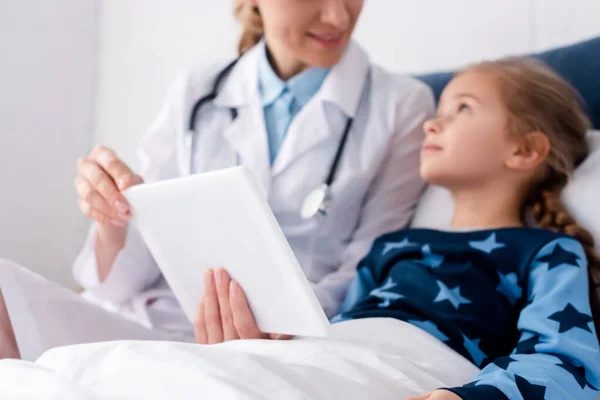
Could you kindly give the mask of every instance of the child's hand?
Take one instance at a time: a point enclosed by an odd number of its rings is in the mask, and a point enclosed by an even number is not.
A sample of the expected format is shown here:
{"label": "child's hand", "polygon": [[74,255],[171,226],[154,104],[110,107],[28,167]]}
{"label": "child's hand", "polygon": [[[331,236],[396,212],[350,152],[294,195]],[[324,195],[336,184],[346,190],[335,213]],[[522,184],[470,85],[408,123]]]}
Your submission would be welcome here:
{"label": "child's hand", "polygon": [[427,393],[421,396],[411,397],[405,400],[462,400],[460,396],[457,395],[452,392],[445,390],[435,390],[435,391]]}
{"label": "child's hand", "polygon": [[268,334],[261,332],[257,326],[244,293],[239,284],[231,279],[226,270],[210,270],[205,273],[205,291],[201,301],[194,326],[196,341],[200,344],[214,344],[237,339],[277,339],[282,340],[292,338],[286,335]]}

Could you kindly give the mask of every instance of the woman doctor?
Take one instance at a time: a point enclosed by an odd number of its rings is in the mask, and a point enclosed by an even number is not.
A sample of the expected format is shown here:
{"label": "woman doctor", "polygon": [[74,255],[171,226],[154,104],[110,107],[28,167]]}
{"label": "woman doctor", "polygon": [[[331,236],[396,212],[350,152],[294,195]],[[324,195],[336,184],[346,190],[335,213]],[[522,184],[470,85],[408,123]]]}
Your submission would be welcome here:
{"label": "woman doctor", "polygon": [[[129,225],[129,207],[121,192],[132,185],[244,164],[256,177],[294,252],[328,317],[336,314],[359,260],[366,254],[374,237],[407,225],[423,187],[418,171],[419,151],[423,138],[422,123],[433,114],[434,100],[428,88],[414,79],[390,73],[372,64],[365,52],[351,37],[365,0],[236,0],[235,12],[243,27],[239,61],[191,71],[181,76],[171,89],[162,112],[141,143],[140,152],[143,165],[140,176],[128,168],[112,150],[99,146],[78,163],[79,176],[74,180],[82,212],[95,221],[86,244],[74,266],[75,277],[86,290],[83,297],[113,309],[118,314],[78,311],[82,320],[51,329],[63,329],[70,334],[55,334],[49,346],[109,338],[161,338],[193,340],[195,330],[186,318],[137,231]],[[84,300],[69,298],[74,310],[89,307]],[[76,335],[71,328],[79,322],[83,326]],[[323,202],[327,209],[317,210]]]}
{"label": "woman doctor", "polygon": [[[376,236],[406,225],[422,189],[418,171],[419,148],[423,137],[422,122],[433,113],[433,98],[426,86],[412,79],[388,73],[370,63],[367,54],[350,38],[363,6],[363,0],[237,0],[235,11],[243,26],[239,61],[222,75],[228,63],[190,72],[175,82],[162,113],[141,144],[143,180],[147,182],[245,164],[259,181],[275,215],[328,316],[336,313],[359,259],[364,256]],[[79,164],[80,173],[76,183],[83,212],[97,222],[88,243],[75,267],[76,275],[94,297],[123,305],[150,326],[160,329],[165,321],[171,324],[177,315],[184,329],[188,324],[139,235],[128,225],[128,206],[119,192],[130,185],[141,182],[110,150],[99,147]],[[347,134],[329,192],[329,205],[326,215],[313,214],[306,199],[327,180],[347,129]],[[216,94],[215,98],[202,104],[191,122],[195,102],[209,94]],[[219,73],[222,81],[215,85]]]}

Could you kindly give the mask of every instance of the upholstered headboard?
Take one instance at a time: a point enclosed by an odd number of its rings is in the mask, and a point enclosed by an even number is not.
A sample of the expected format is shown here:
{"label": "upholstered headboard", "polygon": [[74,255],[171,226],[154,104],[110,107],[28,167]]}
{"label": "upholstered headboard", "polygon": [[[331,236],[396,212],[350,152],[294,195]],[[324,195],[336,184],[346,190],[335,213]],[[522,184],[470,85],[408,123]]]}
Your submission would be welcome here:
{"label": "upholstered headboard", "polygon": [[[588,115],[592,122],[595,129],[600,129],[600,36],[589,40],[574,44],[531,55],[543,61],[559,73],[576,88],[583,97]],[[417,77],[429,85],[438,99],[443,89],[452,77],[453,72],[443,72],[418,76]]]}

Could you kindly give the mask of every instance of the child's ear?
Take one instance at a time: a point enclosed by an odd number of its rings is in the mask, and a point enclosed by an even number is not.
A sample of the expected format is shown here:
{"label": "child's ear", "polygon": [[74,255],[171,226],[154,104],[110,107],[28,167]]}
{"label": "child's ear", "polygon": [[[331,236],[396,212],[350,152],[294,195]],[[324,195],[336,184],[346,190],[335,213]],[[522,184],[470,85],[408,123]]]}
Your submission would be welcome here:
{"label": "child's ear", "polygon": [[538,131],[528,133],[522,138],[515,142],[515,146],[514,150],[509,156],[506,161],[506,166],[511,169],[520,170],[525,171],[535,169],[544,162],[550,150],[550,143],[547,136],[543,133]]}

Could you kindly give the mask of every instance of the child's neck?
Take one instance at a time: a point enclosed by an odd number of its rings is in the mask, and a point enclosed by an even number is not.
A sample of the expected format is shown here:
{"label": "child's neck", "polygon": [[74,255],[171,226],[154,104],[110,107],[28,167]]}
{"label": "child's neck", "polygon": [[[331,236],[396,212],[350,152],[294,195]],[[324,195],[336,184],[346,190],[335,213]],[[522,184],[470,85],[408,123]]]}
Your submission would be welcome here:
{"label": "child's neck", "polygon": [[493,229],[511,227],[519,227],[524,225],[521,216],[521,207],[522,197],[518,190],[490,190],[490,188],[484,188],[480,189],[469,189],[454,191],[452,193],[454,199],[455,207],[451,227],[462,228]]}

